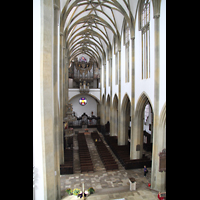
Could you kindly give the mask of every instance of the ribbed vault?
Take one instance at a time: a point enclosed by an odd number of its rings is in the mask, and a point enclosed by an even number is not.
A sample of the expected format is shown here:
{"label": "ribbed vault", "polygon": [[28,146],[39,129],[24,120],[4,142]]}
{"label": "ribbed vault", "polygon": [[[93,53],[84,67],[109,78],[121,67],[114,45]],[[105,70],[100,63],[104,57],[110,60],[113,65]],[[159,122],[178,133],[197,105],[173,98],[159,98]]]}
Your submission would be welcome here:
{"label": "ribbed vault", "polygon": [[134,22],[130,8],[130,0],[77,0],[67,0],[64,5],[61,14],[60,18],[61,28],[63,31],[64,38],[66,42],[66,47],[68,51],[69,59],[71,61],[76,57],[81,54],[85,54],[94,59],[98,62],[106,53],[107,49],[111,49],[111,45],[113,41],[114,37],[116,37],[120,39],[120,35],[124,18],[129,25],[132,36],[134,31],[133,26]]}

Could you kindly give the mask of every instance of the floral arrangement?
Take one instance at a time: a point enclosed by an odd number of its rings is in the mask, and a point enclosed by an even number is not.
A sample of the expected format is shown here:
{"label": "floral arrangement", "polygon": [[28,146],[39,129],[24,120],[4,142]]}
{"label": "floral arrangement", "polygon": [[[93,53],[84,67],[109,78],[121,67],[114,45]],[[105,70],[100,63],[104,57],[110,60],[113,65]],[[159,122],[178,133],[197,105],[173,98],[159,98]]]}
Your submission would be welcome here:
{"label": "floral arrangement", "polygon": [[69,188],[65,191],[69,194],[73,193],[72,192],[72,190],[73,189]]}
{"label": "floral arrangement", "polygon": [[73,195],[77,195],[76,196],[80,193],[80,189],[76,188],[73,190]]}
{"label": "floral arrangement", "polygon": [[88,190],[89,193],[92,194],[95,192],[94,188],[92,187],[91,186]]}

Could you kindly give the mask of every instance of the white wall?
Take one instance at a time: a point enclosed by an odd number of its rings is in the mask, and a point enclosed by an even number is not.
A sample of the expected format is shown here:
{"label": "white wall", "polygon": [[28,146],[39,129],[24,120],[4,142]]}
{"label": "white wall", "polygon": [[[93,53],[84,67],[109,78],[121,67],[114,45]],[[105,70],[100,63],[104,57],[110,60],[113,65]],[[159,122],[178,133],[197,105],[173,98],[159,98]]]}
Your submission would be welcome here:
{"label": "white wall", "polygon": [[150,78],[146,79],[142,79],[142,51],[141,31],[138,30],[138,13],[137,16],[136,20],[135,41],[135,107],[136,107],[138,100],[142,93],[145,92],[151,103],[152,107],[154,106],[154,26],[153,11],[153,7],[151,2],[150,18]]}
{"label": "white wall", "polygon": [[[135,94],[135,109],[138,101],[143,92],[147,96],[150,102],[153,110],[154,108],[154,50],[155,52],[154,43],[154,28],[153,9],[153,5],[151,1],[150,8],[150,78],[146,79],[142,79],[142,50],[141,31],[138,30],[138,10],[136,15],[135,36]],[[166,101],[166,0],[161,0],[160,23],[160,92],[159,113],[163,106]],[[131,101],[131,89],[132,81],[131,77],[132,71],[131,69],[132,65],[132,42],[130,38],[129,54],[130,53],[129,57],[130,61],[129,62],[129,66],[130,78],[128,83],[125,83],[125,47],[123,43],[124,38],[123,31],[120,32],[122,33],[121,40],[121,74],[118,75],[121,76],[121,105],[125,94],[127,93]],[[115,64],[114,45],[112,45],[112,87],[112,103],[115,93],[118,97],[118,85],[115,85]],[[110,92],[110,87],[108,87],[108,81],[109,73],[108,60],[106,63],[107,72],[106,70],[106,101],[108,95]],[[104,93],[104,88],[102,88],[102,97]],[[101,81],[104,83],[104,76]],[[103,64],[102,66],[102,71],[103,70]]]}
{"label": "white wall", "polygon": [[[79,117],[80,116],[85,112],[87,115],[91,116],[91,112],[93,111],[93,115],[97,116],[97,101],[92,97],[88,95],[82,94],[84,95],[78,96],[77,96],[71,99],[70,102],[73,106],[73,110],[75,113],[75,115]],[[83,106],[79,104],[79,100],[81,97],[85,97],[87,100],[87,104],[84,106]]]}
{"label": "white wall", "polygon": [[161,3],[160,21],[160,93],[159,110],[159,114],[161,111],[163,106],[166,101],[166,0],[162,0]]}
{"label": "white wall", "polygon": [[[68,96],[69,100],[75,96],[80,94],[79,89],[73,89],[75,88],[71,89],[68,89]],[[99,101],[100,101],[100,89],[90,89],[89,92],[89,94],[93,96]]]}
{"label": "white wall", "polygon": [[44,175],[43,168],[42,140],[41,121],[41,107],[40,86],[40,46],[41,22],[40,24],[41,18],[41,5],[40,0],[34,0],[33,3],[33,164],[35,167],[35,187],[34,198],[35,200],[39,200],[44,199],[44,180],[43,173]]}
{"label": "white wall", "polygon": [[[118,94],[118,84],[116,86],[115,82],[116,84],[115,76],[116,78],[115,73],[115,68],[116,70],[115,63],[115,57],[114,50],[114,46],[113,44],[112,53],[112,70],[113,68],[112,73],[112,102],[113,104],[114,95],[117,94]],[[118,79],[118,83],[119,83],[119,77]]]}
{"label": "white wall", "polygon": [[110,94],[110,90],[109,81],[110,72],[109,74],[109,61],[106,61],[106,103],[107,101],[108,94]]}
{"label": "white wall", "polygon": [[[131,102],[131,80],[132,82],[131,77],[132,72],[131,68],[132,64],[131,47],[131,40],[129,40],[129,82],[125,82],[125,76],[127,76],[127,74],[125,74],[125,45],[123,45],[124,41],[124,35],[122,35],[121,42],[121,103],[122,105],[123,99],[126,93],[129,97],[129,98]],[[120,77],[120,74],[119,75]]]}

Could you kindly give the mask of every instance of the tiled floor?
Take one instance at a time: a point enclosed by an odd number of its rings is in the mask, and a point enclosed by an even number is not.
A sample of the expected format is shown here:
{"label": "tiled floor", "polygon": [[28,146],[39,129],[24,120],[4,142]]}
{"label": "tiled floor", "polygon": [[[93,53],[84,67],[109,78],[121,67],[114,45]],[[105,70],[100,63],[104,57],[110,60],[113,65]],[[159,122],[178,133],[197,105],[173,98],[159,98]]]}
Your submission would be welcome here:
{"label": "tiled floor", "polygon": [[[78,155],[78,150],[76,142],[76,135],[74,138],[74,157],[75,167],[74,174],[68,175],[60,175],[61,183],[61,196],[63,200],[68,200],[76,198],[74,195],[69,195],[64,191],[68,188],[75,189],[73,188],[78,188],[82,191],[82,184],[84,181],[84,188],[86,191],[89,187],[93,187],[95,189],[95,193],[89,196],[85,199],[92,200],[101,200],[118,199],[123,198],[127,200],[140,200],[144,199],[149,200],[158,199],[157,196],[158,192],[152,190],[148,187],[148,183],[150,183],[151,179],[151,170],[152,169],[148,168],[149,172],[145,178],[142,169],[137,169],[125,170],[124,168],[114,155],[113,155],[118,163],[119,167],[119,170],[113,171],[106,171],[100,159],[97,151],[93,141],[89,135],[87,134],[86,139],[92,159],[94,167],[94,172],[88,173],[80,173],[80,169]],[[130,191],[129,177],[134,177],[136,180],[136,191]],[[103,139],[102,135],[100,135],[102,138]]]}

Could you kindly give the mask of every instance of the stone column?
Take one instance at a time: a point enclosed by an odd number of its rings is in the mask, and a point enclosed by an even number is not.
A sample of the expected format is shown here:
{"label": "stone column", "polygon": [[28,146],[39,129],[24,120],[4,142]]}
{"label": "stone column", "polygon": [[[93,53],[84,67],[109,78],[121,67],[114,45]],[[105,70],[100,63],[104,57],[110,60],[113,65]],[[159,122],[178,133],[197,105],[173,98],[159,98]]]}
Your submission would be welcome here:
{"label": "stone column", "polygon": [[107,79],[106,74],[106,63],[102,64],[104,65],[104,92],[105,90],[104,94],[106,98],[106,77]]}
{"label": "stone column", "polygon": [[154,111],[153,132],[153,143],[152,160],[152,164],[151,183],[151,187],[156,190],[160,191],[162,186],[162,179],[164,178],[165,174],[161,172],[158,171],[159,167],[159,158],[158,154],[161,149],[161,144],[162,138],[160,138],[159,125],[159,105],[160,95],[159,91],[160,85],[160,6],[161,0],[153,0],[154,18]]}
{"label": "stone column", "polygon": [[53,53],[53,66],[54,64],[53,71],[53,93],[54,99],[53,103],[54,109],[54,134],[55,152],[54,157],[55,157],[54,161],[55,169],[55,176],[56,188],[55,199],[60,199],[60,141],[61,129],[59,121],[59,115],[60,93],[60,86],[59,82],[60,72],[60,67],[58,64],[58,52],[60,48],[58,45],[59,39],[59,34],[60,30],[59,23],[59,12],[60,14],[59,6],[55,4],[54,5],[54,32]]}
{"label": "stone column", "polygon": [[119,66],[118,70],[119,74],[118,79],[119,80],[118,85],[118,145],[122,145],[122,141],[120,140],[121,136],[120,138],[121,128],[120,130],[121,126],[121,49],[119,49],[119,59],[118,66]]}
{"label": "stone column", "polygon": [[68,91],[66,89],[66,77],[67,79],[66,74],[67,69],[66,65],[67,55],[66,57],[67,52],[66,45],[65,37],[63,35],[63,120],[66,115],[66,105],[65,107],[66,103],[66,94]]}
{"label": "stone column", "polygon": [[106,60],[103,65],[104,67],[104,94],[105,100],[104,98],[105,102],[104,100],[104,105],[102,105],[102,113],[101,111],[102,115],[102,122],[103,124],[101,125],[105,125],[106,121]]}
{"label": "stone column", "polygon": [[69,96],[68,92],[69,86],[69,77],[68,73],[69,69],[69,63],[70,65],[69,60],[67,55],[66,66],[66,80],[65,84],[66,88],[66,105],[69,101]]}
{"label": "stone column", "polygon": [[109,62],[110,68],[109,66],[110,72],[109,71],[110,81],[110,112],[109,110],[110,114],[110,121],[109,119],[110,123],[110,135],[112,136],[114,135],[113,131],[114,131],[113,127],[114,123],[113,113],[113,109],[112,94],[112,57],[111,59],[110,57]]}
{"label": "stone column", "polygon": [[[54,93],[53,86],[54,80],[52,79],[53,75],[54,62],[53,61],[54,52],[53,49],[54,47],[52,38],[54,38],[54,8],[53,1],[42,0],[40,3],[41,13],[40,11],[41,16],[40,49],[38,49],[40,52],[40,83],[41,113],[41,126],[42,150],[41,155],[42,153],[43,174],[44,198],[41,196],[37,196],[37,189],[36,192],[36,200],[40,199],[51,200],[55,200],[57,196],[57,192],[58,184],[55,174],[55,169],[57,169],[55,163],[57,159],[56,148],[56,144],[54,140],[54,106],[53,108],[54,102]],[[34,144],[34,147],[37,148],[37,144]]]}
{"label": "stone column", "polygon": [[132,70],[131,81],[132,79],[131,87],[132,91],[131,92],[131,136],[130,153],[130,159],[133,159],[134,157],[134,152],[136,151],[136,147],[134,147],[133,138],[134,130],[133,132],[134,128],[134,120],[135,104],[135,37],[134,37],[132,38],[131,39],[132,55]]}
{"label": "stone column", "polygon": [[59,118],[60,122],[61,131],[60,138],[60,164],[64,164],[64,144],[63,135],[64,137],[63,121],[64,115],[65,113],[63,111],[64,103],[63,99],[64,101],[64,75],[63,77],[64,71],[64,57],[63,40],[63,27],[61,24],[60,29],[60,120]]}
{"label": "stone column", "polygon": [[103,80],[103,76],[102,63],[100,65],[100,125],[103,125],[103,116],[102,107],[103,109],[102,100],[102,95],[103,83],[102,78]]}

